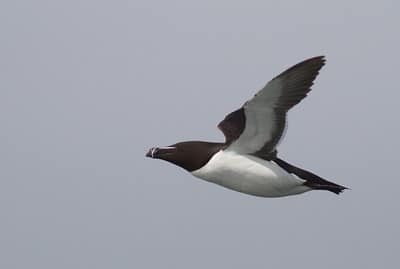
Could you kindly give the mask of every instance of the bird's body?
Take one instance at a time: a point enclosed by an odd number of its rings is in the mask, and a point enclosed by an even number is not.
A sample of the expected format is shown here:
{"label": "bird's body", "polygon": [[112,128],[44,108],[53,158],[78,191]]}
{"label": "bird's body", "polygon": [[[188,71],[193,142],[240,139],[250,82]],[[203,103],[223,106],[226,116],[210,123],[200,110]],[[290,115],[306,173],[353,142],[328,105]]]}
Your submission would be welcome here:
{"label": "bird's body", "polygon": [[288,69],[273,79],[251,99],[244,104],[241,108],[229,114],[218,125],[219,129],[225,134],[225,143],[217,143],[198,141],[189,141],[177,143],[171,146],[154,148],[150,149],[146,156],[167,161],[183,168],[197,177],[240,192],[252,195],[266,197],[278,197],[298,194],[312,190],[327,190],[338,194],[347,188],[326,180],[310,172],[292,165],[278,158],[276,148],[283,135],[286,124],[286,115],[287,111],[302,100],[310,90],[314,80],[325,61],[323,57],[319,56],[304,61]]}
{"label": "bird's body", "polygon": [[220,150],[212,157],[206,165],[192,172],[193,175],[207,181],[212,182],[230,189],[235,190],[240,192],[257,196],[268,197],[278,197],[297,194],[311,190],[311,188],[304,185],[305,180],[299,178],[293,174],[287,172],[274,162],[265,160],[258,157],[246,154],[238,154],[234,151],[228,150]]}

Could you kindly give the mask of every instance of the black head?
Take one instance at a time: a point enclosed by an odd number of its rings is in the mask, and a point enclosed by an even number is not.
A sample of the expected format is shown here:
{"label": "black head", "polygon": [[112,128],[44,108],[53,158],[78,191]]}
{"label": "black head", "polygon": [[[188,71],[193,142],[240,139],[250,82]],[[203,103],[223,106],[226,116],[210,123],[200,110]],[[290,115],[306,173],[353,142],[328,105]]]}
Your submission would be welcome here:
{"label": "black head", "polygon": [[224,144],[220,143],[215,143],[196,141],[190,141],[186,142],[182,142],[166,147],[153,147],[147,152],[146,156],[151,158],[160,159],[167,161],[183,168],[188,171],[192,171],[196,170],[200,168],[207,163],[212,156],[218,151],[224,147]]}

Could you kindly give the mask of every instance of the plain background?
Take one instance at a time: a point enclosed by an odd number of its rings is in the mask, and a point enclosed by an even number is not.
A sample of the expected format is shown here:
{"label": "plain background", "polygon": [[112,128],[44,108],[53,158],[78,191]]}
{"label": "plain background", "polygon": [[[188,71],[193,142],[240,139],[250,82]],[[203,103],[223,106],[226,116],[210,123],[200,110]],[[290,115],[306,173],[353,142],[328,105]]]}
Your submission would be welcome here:
{"label": "plain background", "polygon": [[[398,268],[400,245],[399,188],[399,60],[400,34],[398,1],[57,1],[1,1],[0,9],[0,268],[350,268]],[[224,138],[215,126],[228,113],[239,107],[270,79],[295,63],[315,55],[326,55],[328,60],[308,98],[290,112],[288,133],[279,148],[281,158],[353,189],[339,196],[327,192],[317,191],[287,198],[267,199],[248,196],[200,180],[170,164],[145,158],[144,154],[150,146],[163,146],[184,140],[203,140],[220,141]]]}

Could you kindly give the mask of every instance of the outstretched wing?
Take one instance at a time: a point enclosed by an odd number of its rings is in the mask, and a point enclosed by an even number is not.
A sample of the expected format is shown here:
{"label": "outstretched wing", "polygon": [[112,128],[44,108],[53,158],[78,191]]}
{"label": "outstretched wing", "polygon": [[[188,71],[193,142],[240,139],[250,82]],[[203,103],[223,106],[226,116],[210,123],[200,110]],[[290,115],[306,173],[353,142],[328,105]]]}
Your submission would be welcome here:
{"label": "outstretched wing", "polygon": [[318,56],[299,63],[288,69],[267,83],[265,87],[258,92],[253,98],[248,101],[239,109],[227,115],[224,120],[218,124],[219,129],[224,133],[228,148],[242,154],[254,154],[261,157],[266,158],[274,152],[275,148],[282,136],[285,128],[286,120],[286,112],[304,98],[310,90],[314,80],[325,62],[324,56]]}

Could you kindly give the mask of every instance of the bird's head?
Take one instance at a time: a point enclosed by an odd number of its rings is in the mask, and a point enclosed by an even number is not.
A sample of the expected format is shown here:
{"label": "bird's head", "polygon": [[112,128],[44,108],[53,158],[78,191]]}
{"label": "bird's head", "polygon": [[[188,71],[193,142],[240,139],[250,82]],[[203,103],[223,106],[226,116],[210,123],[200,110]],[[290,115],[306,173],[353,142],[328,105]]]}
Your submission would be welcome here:
{"label": "bird's head", "polygon": [[196,141],[188,141],[174,144],[169,146],[163,147],[153,147],[146,153],[146,157],[164,160],[174,164],[181,167],[190,172],[198,169],[202,167],[211,158],[213,154],[221,148],[221,143],[212,143]]}

